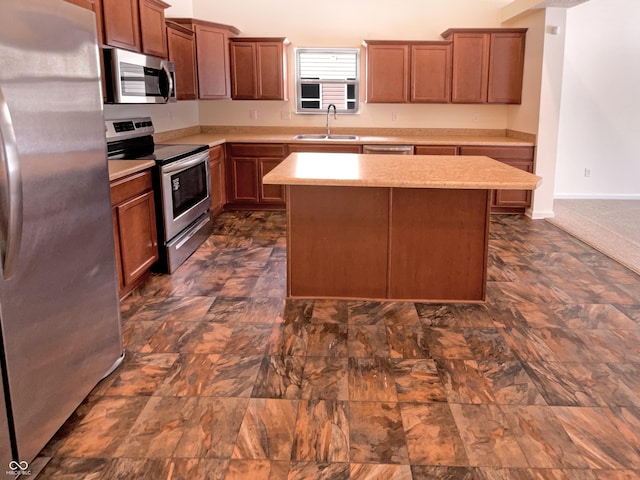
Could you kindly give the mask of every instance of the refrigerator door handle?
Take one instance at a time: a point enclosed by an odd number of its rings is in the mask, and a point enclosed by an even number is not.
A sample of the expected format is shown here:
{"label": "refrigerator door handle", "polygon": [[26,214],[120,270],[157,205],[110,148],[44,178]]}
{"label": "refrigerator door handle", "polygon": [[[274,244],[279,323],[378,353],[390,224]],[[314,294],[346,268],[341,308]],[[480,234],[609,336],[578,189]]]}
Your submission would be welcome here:
{"label": "refrigerator door handle", "polygon": [[0,217],[0,247],[5,251],[0,251],[0,259],[3,278],[8,279],[13,275],[16,265],[21,244],[23,217],[23,203],[22,180],[15,133],[9,109],[0,87],[0,169],[0,190],[4,190],[4,196],[1,200],[2,210]]}

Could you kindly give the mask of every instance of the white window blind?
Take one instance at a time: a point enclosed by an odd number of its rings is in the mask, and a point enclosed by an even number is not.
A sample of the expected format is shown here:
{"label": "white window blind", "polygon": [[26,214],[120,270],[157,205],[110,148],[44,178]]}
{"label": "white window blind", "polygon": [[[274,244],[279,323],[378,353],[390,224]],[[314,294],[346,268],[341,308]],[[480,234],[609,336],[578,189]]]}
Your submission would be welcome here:
{"label": "white window blind", "polygon": [[297,111],[301,113],[324,113],[330,104],[335,104],[339,113],[356,113],[358,108],[359,72],[359,49],[296,49],[296,77]]}

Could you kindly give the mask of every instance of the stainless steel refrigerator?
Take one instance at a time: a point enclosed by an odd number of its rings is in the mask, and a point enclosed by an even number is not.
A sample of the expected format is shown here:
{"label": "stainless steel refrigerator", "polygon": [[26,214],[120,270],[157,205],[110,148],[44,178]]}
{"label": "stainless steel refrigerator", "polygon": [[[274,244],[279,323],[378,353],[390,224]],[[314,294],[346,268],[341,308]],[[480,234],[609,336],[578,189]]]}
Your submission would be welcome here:
{"label": "stainless steel refrigerator", "polygon": [[103,376],[121,361],[123,353],[116,281],[115,259],[97,40],[93,13],[61,0],[0,0],[0,300],[2,387],[0,398],[0,472],[20,470],[33,459]]}

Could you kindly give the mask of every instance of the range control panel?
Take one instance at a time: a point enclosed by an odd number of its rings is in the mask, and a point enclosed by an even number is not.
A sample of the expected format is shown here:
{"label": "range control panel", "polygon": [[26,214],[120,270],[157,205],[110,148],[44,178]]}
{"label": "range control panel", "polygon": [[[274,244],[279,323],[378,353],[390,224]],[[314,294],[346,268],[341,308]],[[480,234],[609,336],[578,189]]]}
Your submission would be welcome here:
{"label": "range control panel", "polygon": [[154,129],[152,121],[150,117],[138,117],[140,118],[120,119],[105,120],[105,128],[107,141],[112,141],[118,139],[124,139],[150,135],[154,134]]}

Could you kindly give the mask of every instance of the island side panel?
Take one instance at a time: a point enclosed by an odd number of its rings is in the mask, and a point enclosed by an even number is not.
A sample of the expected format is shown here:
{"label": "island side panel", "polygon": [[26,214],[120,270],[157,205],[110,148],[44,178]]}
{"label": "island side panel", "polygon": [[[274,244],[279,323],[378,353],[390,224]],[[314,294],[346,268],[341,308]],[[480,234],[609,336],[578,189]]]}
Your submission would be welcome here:
{"label": "island side panel", "polygon": [[488,244],[489,216],[491,190],[410,189],[392,188],[391,193],[391,223],[389,269],[389,297],[397,299],[422,299],[432,301],[483,301],[485,297]]}
{"label": "island side panel", "polygon": [[389,225],[389,188],[317,186],[289,186],[287,203],[288,217],[288,294],[294,297],[386,298],[387,288],[388,233]]}

